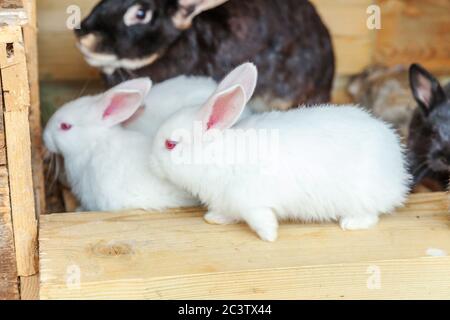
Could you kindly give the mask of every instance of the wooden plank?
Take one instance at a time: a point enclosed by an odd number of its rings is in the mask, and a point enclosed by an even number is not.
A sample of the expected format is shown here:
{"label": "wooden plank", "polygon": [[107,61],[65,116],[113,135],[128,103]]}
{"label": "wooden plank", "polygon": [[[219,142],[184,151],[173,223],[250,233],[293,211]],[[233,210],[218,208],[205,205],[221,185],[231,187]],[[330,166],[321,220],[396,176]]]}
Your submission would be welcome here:
{"label": "wooden plank", "polygon": [[[9,180],[6,157],[6,148],[3,117],[0,115],[0,258],[0,300],[9,299],[19,299],[18,276],[16,262],[16,257],[14,247],[13,231],[11,217],[9,186]],[[0,90],[0,114],[3,115],[3,103],[2,90]],[[0,74],[0,88],[1,86],[1,72]]]}
{"label": "wooden plank", "polygon": [[[68,289],[62,285],[46,288],[41,299],[142,299],[154,300],[161,299],[167,300],[184,299],[207,300],[216,299],[268,300],[339,299],[378,299],[382,300],[391,299],[448,299],[450,292],[449,280],[450,260],[447,256],[442,258],[420,258],[405,260],[368,262],[320,266],[303,266],[288,268],[276,268],[265,270],[256,270],[240,271],[222,274],[197,274],[164,278],[139,278],[100,283],[91,282],[87,284],[83,283],[80,289]],[[368,284],[372,267],[381,272],[382,281],[380,288],[371,289]]]}
{"label": "wooden plank", "polygon": [[[69,15],[65,12],[70,5],[78,5],[83,15],[87,15],[97,2],[90,0],[39,0],[38,5],[38,19],[40,31],[39,38],[40,72],[41,78],[45,80],[72,80],[90,78],[99,76],[96,70],[88,66],[75,46],[74,33],[66,27],[66,21]],[[372,0],[313,0],[324,20],[331,30],[336,52],[338,73],[347,75],[362,71],[371,61],[372,40],[371,32],[366,26],[367,15],[366,10],[367,6],[372,3]]]}
{"label": "wooden plank", "polygon": [[[42,217],[40,235],[41,299],[180,299],[215,299],[222,298],[257,299],[384,298],[409,298],[440,299],[450,297],[450,257],[427,257],[427,249],[434,248],[450,253],[449,210],[449,195],[445,194],[413,195],[408,205],[392,216],[384,217],[376,228],[365,231],[344,232],[335,224],[282,224],[279,240],[273,244],[260,241],[245,225],[213,226],[206,224],[201,217],[203,211],[199,209],[175,210],[162,214],[138,211],[119,213],[98,213],[50,215]],[[379,290],[368,285],[375,273],[381,279]]]}
{"label": "wooden plank", "polygon": [[18,272],[20,276],[28,276],[36,274],[38,270],[37,233],[37,221],[35,213],[31,166],[31,152],[29,131],[28,112],[5,112],[5,117],[6,139],[7,143],[8,165],[10,178],[11,198],[11,203]]}
{"label": "wooden plank", "polygon": [[37,225],[34,203],[31,162],[31,153],[30,130],[28,117],[30,102],[30,97],[25,54],[22,36],[22,31],[20,27],[5,26],[0,28],[0,69],[2,77],[2,87],[4,99],[4,122],[5,126],[10,192],[17,266],[19,276],[29,276],[37,273]]}
{"label": "wooden plank", "polygon": [[39,280],[39,274],[37,274],[32,276],[26,277],[21,277],[20,280],[21,296],[21,300],[39,300],[39,284],[40,286]]}
{"label": "wooden plank", "polygon": [[32,163],[35,204],[37,217],[46,211],[45,196],[43,154],[41,118],[40,105],[38,59],[37,38],[37,25],[36,4],[36,0],[24,0],[24,4],[30,21],[23,27],[23,31],[28,69],[28,76],[30,87],[30,113],[29,117],[32,152]]}
{"label": "wooden plank", "polygon": [[0,0],[0,25],[22,25],[27,23],[27,15],[25,9],[24,11],[22,0]]}
{"label": "wooden plank", "polygon": [[413,62],[418,62],[423,64],[435,73],[445,74],[450,72],[450,25],[449,21],[450,13],[450,1],[446,0],[376,0],[381,7],[382,17],[382,29],[378,31],[376,39],[375,62],[388,65],[403,64],[409,64]]}

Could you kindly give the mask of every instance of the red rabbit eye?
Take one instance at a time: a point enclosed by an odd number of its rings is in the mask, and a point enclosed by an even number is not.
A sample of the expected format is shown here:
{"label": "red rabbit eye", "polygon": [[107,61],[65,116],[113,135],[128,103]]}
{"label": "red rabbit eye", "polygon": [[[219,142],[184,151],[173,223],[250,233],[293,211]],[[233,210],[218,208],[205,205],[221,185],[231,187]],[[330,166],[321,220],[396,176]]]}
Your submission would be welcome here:
{"label": "red rabbit eye", "polygon": [[166,149],[171,150],[172,150],[177,146],[178,142],[173,141],[169,140],[167,140],[166,139],[165,144]]}
{"label": "red rabbit eye", "polygon": [[72,125],[67,123],[61,123],[60,128],[61,130],[66,131],[70,130],[72,127]]}

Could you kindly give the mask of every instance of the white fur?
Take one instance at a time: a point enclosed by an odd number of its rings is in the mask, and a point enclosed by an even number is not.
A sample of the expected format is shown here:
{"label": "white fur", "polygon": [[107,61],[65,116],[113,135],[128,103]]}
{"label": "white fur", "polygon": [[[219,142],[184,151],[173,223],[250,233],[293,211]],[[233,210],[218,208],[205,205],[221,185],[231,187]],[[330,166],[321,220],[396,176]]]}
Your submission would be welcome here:
{"label": "white fur", "polygon": [[[217,88],[217,84],[211,77],[189,76],[182,75],[154,85],[145,99],[144,103],[145,107],[144,113],[135,120],[126,126],[129,129],[143,133],[147,136],[153,138],[156,134],[161,124],[176,112],[181,109],[192,107],[199,107],[214,93]],[[241,117],[241,120],[251,115],[252,111],[246,108]]]}
{"label": "white fur", "polygon": [[127,129],[129,129],[143,133],[150,137],[154,137],[160,125],[177,111],[183,108],[202,105],[217,88],[217,83],[212,79],[208,77],[190,77],[182,75],[154,85],[144,100],[145,108],[144,113],[134,121],[127,125]]}
{"label": "white fur", "polygon": [[[45,144],[51,152],[63,154],[68,179],[74,193],[78,198],[85,210],[94,211],[112,211],[135,208],[144,209],[160,209],[195,205],[199,203],[189,194],[154,174],[153,168],[148,162],[148,156],[151,152],[151,138],[142,132],[124,129],[119,123],[114,125],[106,125],[102,113],[107,97],[125,93],[140,93],[139,100],[133,100],[135,110],[139,108],[147,94],[151,83],[148,79],[139,79],[126,82],[101,95],[84,97],[69,103],[58,110],[50,120],[45,130],[44,135]],[[72,124],[72,129],[66,132],[61,130],[60,126],[62,122]],[[164,118],[148,119],[152,126],[157,126]]]}
{"label": "white fur", "polygon": [[[319,106],[282,112],[275,111],[251,116],[222,132],[226,137],[236,129],[250,130],[259,129],[278,129],[280,137],[278,172],[272,175],[263,174],[252,165],[179,164],[173,161],[172,152],[165,148],[165,140],[174,138],[174,132],[184,129],[192,132],[192,122],[202,118],[214,97],[202,108],[188,108],[181,110],[164,124],[157,133],[153,148],[153,155],[165,176],[180,187],[188,190],[208,206],[209,211],[205,218],[208,222],[226,224],[244,220],[263,240],[274,241],[277,237],[278,219],[287,220],[322,221],[340,221],[341,227],[350,230],[367,228],[377,224],[379,214],[390,213],[404,202],[409,190],[410,177],[406,168],[402,147],[393,129],[359,108],[352,106]],[[235,83],[229,83],[230,87],[216,93],[215,97],[227,94],[237,88],[244,88],[237,78]],[[181,153],[190,151],[193,147],[192,143],[180,140],[175,150]],[[253,74],[256,83],[256,69],[248,65],[240,66],[243,78]],[[216,146],[217,140],[202,142],[194,137],[195,142],[202,145],[205,152]],[[228,145],[224,138],[226,152],[233,152],[234,146]],[[253,91],[244,90],[247,101]],[[245,106],[245,101],[241,101],[241,108]]]}
{"label": "white fur", "polygon": [[132,59],[119,59],[117,55],[108,53],[99,53],[91,51],[88,47],[78,44],[78,47],[83,54],[88,64],[94,67],[101,68],[103,72],[109,75],[113,74],[117,69],[123,68],[129,70],[134,70],[142,68],[153,63],[159,58],[159,54],[153,54],[145,57]]}

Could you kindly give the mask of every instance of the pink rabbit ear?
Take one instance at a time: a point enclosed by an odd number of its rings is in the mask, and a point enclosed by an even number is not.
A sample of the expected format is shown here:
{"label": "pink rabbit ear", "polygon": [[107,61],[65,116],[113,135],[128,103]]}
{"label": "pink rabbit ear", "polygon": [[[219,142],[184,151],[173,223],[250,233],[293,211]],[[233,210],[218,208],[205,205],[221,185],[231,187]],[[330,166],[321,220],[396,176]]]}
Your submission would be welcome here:
{"label": "pink rabbit ear", "polygon": [[201,110],[200,113],[200,117],[203,124],[203,128],[206,130],[214,129],[223,130],[230,128],[237,122],[245,107],[247,98],[243,88],[239,85],[231,88],[225,91],[219,92],[212,96]]}
{"label": "pink rabbit ear", "polygon": [[127,81],[109,90],[102,98],[100,104],[101,118],[104,124],[108,126],[113,126],[124,122],[132,117],[140,108],[144,103],[144,101],[151,87],[151,81],[148,79],[137,79],[135,80]]}
{"label": "pink rabbit ear", "polygon": [[246,102],[251,99],[254,93],[256,87],[258,75],[257,69],[255,65],[251,63],[244,63],[236,68],[227,75],[221,82],[218,86],[217,92],[226,90],[234,86],[238,85],[242,87],[248,100]]}

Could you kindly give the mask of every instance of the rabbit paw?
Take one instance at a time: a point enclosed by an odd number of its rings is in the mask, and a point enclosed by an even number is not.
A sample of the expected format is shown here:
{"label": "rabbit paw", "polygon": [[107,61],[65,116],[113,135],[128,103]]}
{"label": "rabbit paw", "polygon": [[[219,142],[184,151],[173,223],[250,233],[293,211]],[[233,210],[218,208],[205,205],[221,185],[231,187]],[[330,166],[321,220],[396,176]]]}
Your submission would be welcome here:
{"label": "rabbit paw", "polygon": [[271,209],[255,209],[247,211],[243,214],[244,219],[248,224],[258,235],[263,241],[273,242],[277,239],[278,235],[278,223],[277,219],[275,215]]}
{"label": "rabbit paw", "polygon": [[357,230],[368,229],[372,227],[377,224],[378,220],[378,216],[363,216],[359,217],[347,217],[341,218],[340,223],[341,228],[344,230]]}
{"label": "rabbit paw", "polygon": [[215,212],[209,211],[209,213],[208,211],[204,217],[204,219],[205,221],[210,224],[221,225],[234,224],[239,222],[231,217],[221,214]]}
{"label": "rabbit paw", "polygon": [[260,238],[261,238],[261,240],[269,242],[274,242],[277,240],[278,236],[278,234],[277,227],[273,228],[267,228],[256,230],[255,230]]}

